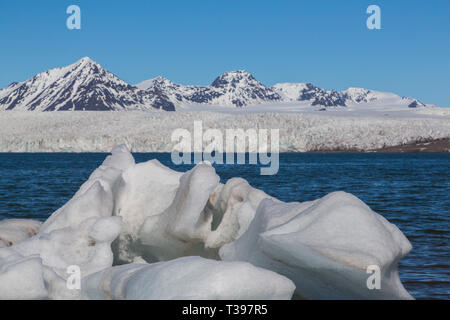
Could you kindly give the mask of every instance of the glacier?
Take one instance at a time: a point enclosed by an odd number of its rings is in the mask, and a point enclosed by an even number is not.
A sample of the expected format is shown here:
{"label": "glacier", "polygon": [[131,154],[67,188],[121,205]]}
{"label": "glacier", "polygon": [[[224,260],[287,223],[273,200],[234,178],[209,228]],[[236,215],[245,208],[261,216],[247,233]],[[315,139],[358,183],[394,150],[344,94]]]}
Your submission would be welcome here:
{"label": "glacier", "polygon": [[204,106],[185,106],[185,109],[170,113],[166,112],[133,111],[129,112],[74,112],[70,111],[41,113],[12,111],[0,112],[0,152],[108,152],[116,145],[125,144],[133,152],[171,152],[176,143],[171,141],[171,134],[178,128],[186,129],[192,133],[194,121],[202,121],[204,130],[217,129],[224,133],[229,128],[279,129],[280,143],[279,152],[299,152],[337,150],[352,150],[365,151],[417,142],[423,142],[450,137],[450,108],[440,108],[406,109],[393,106],[382,106],[374,105],[367,108],[361,105],[319,112],[308,104],[291,103],[248,107],[244,110],[231,109],[227,107],[211,107],[209,111],[202,111]]}
{"label": "glacier", "polygon": [[[112,152],[66,204],[55,212],[43,224],[30,220],[0,220],[0,299],[292,299],[412,299],[400,281],[397,268],[399,260],[411,250],[411,244],[398,228],[376,213],[355,196],[342,192],[336,192],[314,201],[302,203],[285,203],[251,186],[243,178],[231,178],[223,184],[209,162],[200,163],[187,172],[174,171],[153,160],[137,164],[125,144],[114,148]],[[367,270],[374,265],[380,268],[381,288],[369,290]],[[73,278],[72,268],[79,267],[80,287],[76,288],[67,285]]]}

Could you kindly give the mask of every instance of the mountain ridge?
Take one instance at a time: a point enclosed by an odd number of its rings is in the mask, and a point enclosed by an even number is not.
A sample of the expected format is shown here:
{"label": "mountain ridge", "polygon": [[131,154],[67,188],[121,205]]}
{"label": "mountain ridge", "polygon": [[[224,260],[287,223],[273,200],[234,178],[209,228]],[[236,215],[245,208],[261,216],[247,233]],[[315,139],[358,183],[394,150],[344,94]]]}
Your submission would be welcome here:
{"label": "mountain ridge", "polygon": [[88,57],[84,57],[72,64],[64,67],[51,69],[37,74],[29,79],[21,82],[13,82],[7,87],[0,90],[0,110],[53,111],[76,110],[91,111],[154,110],[175,111],[177,107],[183,104],[216,105],[239,107],[244,107],[248,105],[276,102],[283,102],[306,101],[313,106],[324,107],[345,107],[351,104],[369,103],[374,101],[386,99],[394,100],[399,104],[414,108],[427,106],[417,99],[402,97],[394,94],[359,88],[349,88],[343,91],[327,90],[318,87],[310,83],[279,83],[269,87],[261,83],[245,70],[228,71],[220,75],[208,86],[198,86],[177,84],[161,76],[141,82],[135,85],[130,85]]}

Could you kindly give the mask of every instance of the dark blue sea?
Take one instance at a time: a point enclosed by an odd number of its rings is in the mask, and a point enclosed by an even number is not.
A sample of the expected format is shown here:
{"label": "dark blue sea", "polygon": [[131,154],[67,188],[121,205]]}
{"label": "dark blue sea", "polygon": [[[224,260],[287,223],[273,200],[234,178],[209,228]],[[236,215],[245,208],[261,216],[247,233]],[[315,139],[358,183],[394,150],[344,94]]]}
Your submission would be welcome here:
{"label": "dark blue sea", "polygon": [[[280,170],[276,176],[261,176],[257,165],[214,165],[223,182],[232,177],[243,177],[254,186],[284,201],[305,201],[317,199],[333,191],[340,190],[355,194],[377,212],[399,227],[413,245],[412,251],[400,263],[399,270],[402,281],[408,290],[417,299],[450,299],[450,248],[449,244],[450,208],[450,154],[280,154]],[[101,164],[107,154],[0,154],[0,219],[13,218],[31,218],[44,220],[54,211],[68,201],[95,168]],[[184,171],[193,166],[177,166],[171,163],[170,154],[135,154],[136,161],[140,162],[156,158],[164,164],[176,170]]]}

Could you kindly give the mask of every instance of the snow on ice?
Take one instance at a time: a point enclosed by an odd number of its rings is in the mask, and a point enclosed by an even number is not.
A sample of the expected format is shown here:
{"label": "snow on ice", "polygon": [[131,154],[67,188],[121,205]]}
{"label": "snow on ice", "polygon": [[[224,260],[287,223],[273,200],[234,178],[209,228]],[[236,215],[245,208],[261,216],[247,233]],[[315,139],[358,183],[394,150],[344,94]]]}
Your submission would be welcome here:
{"label": "snow on ice", "polygon": [[[155,160],[137,164],[124,145],[115,148],[100,167],[96,169],[70,201],[54,213],[40,226],[37,222],[25,220],[0,221],[0,299],[279,299],[302,298],[325,299],[342,298],[407,299],[411,298],[400,282],[397,270],[398,261],[410,251],[411,245],[398,228],[373,211],[359,199],[347,193],[333,193],[315,201],[303,203],[284,203],[259,190],[251,187],[243,178],[232,178],[222,185],[213,167],[207,163],[202,163],[185,173],[173,171]],[[381,269],[381,290],[368,290],[366,268],[375,264]],[[80,270],[80,289],[67,285],[74,275],[68,272],[68,267],[78,266]]]}
{"label": "snow on ice", "polygon": [[171,152],[176,143],[171,141],[171,136],[175,129],[188,129],[193,135],[194,121],[202,121],[203,129],[218,129],[224,134],[229,128],[252,129],[279,129],[280,152],[302,152],[322,150],[367,150],[450,137],[450,113],[443,113],[446,108],[432,108],[414,109],[385,106],[373,106],[369,108],[358,106],[322,111],[307,105],[292,104],[266,106],[247,106],[245,111],[226,107],[215,107],[208,111],[197,111],[196,107],[191,106],[184,111],[170,112],[70,112],[23,112],[9,111],[0,113],[0,152],[108,152],[116,145],[125,144],[133,152]]}

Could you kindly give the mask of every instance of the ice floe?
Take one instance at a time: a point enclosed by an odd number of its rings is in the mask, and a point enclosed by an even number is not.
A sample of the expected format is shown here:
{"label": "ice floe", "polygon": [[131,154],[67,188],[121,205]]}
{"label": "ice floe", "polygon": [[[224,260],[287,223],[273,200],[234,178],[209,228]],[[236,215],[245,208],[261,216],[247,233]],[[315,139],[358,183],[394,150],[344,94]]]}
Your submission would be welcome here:
{"label": "ice floe", "polygon": [[159,300],[199,300],[212,299],[233,300],[237,299],[242,300],[258,299],[262,300],[275,299],[290,299],[295,288],[291,280],[274,272],[260,268],[244,262],[230,262],[218,261],[193,256],[179,258],[169,261],[150,264],[128,264],[109,268],[85,278],[82,288],[82,299],[127,299],[140,300],[144,299]]}
{"label": "ice floe", "polygon": [[[259,207],[256,215],[247,231],[237,240],[223,246],[220,251],[220,255],[223,260],[247,261],[257,266],[269,269],[284,275],[294,281],[298,297],[316,299],[407,298],[411,298],[401,284],[397,271],[397,262],[412,249],[410,243],[397,227],[373,211],[359,199],[349,193],[335,192],[313,202],[299,203],[278,203],[271,200],[264,200]],[[379,290],[368,290],[366,283],[368,279],[367,269],[371,266],[377,266],[381,271],[381,286]]]}
{"label": "ice floe", "polygon": [[[332,193],[316,201],[301,203],[284,203],[251,186],[243,178],[233,178],[222,184],[211,163],[201,163],[184,173],[171,170],[155,160],[136,164],[129,150],[123,145],[113,149],[112,153],[81,187],[71,200],[53,214],[42,224],[29,220],[6,220],[0,222],[0,299],[288,299],[292,298],[321,299],[410,299],[399,278],[397,268],[398,261],[412,249],[410,243],[398,228],[376,213],[355,196],[341,192]],[[368,283],[373,265],[380,269],[380,288],[371,288]],[[75,282],[78,269],[80,288],[71,285]]]}
{"label": "ice floe", "polygon": [[16,243],[26,239],[36,234],[40,228],[41,224],[39,221],[23,219],[12,219],[0,221],[0,247],[11,246]]}

